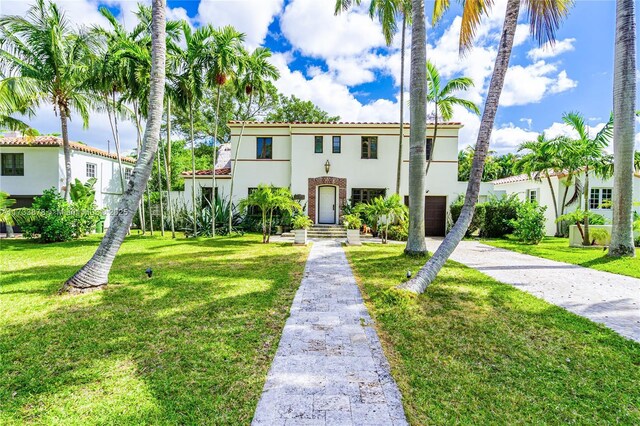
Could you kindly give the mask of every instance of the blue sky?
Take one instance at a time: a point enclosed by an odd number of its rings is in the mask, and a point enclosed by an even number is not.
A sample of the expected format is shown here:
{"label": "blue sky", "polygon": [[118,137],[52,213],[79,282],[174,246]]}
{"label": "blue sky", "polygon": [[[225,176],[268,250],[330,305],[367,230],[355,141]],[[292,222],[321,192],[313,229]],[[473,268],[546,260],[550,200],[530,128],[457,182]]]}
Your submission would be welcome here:
{"label": "blue sky", "polygon": [[[246,33],[249,47],[268,46],[274,53],[273,60],[280,70],[281,77],[276,84],[282,92],[311,100],[329,112],[350,121],[398,121],[400,36],[391,47],[384,46],[379,24],[368,19],[365,6],[337,17],[332,14],[334,0],[168,0],[169,17],[188,19],[195,27],[209,22],[215,26],[231,24]],[[538,132],[545,131],[552,136],[569,132],[560,122],[564,111],[581,111],[596,131],[608,117],[612,103],[613,42],[615,2],[611,0],[591,1],[578,0],[559,32],[555,49],[541,48],[528,35],[526,16],[522,14],[493,136],[493,148],[499,152],[513,151],[522,140],[533,139]],[[473,77],[476,87],[464,96],[482,105],[489,81],[506,1],[496,0],[493,13],[480,25],[476,47],[462,59],[456,54],[460,9],[456,1],[439,25],[428,29],[428,55],[446,79],[462,75]],[[58,0],[59,4],[78,25],[101,23],[96,7],[107,4],[127,26],[132,24],[136,0]],[[94,116],[89,130],[82,130],[78,119],[71,126],[72,138],[101,147],[106,147],[108,124],[99,114]],[[465,123],[460,139],[461,147],[475,142],[479,119],[459,108],[453,119]],[[58,123],[48,108],[43,108],[33,124],[42,131],[58,131]],[[1,0],[0,14],[24,13],[26,7],[23,0]],[[125,135],[134,136],[133,128],[124,126]],[[428,16],[433,2],[427,2],[426,7]]]}

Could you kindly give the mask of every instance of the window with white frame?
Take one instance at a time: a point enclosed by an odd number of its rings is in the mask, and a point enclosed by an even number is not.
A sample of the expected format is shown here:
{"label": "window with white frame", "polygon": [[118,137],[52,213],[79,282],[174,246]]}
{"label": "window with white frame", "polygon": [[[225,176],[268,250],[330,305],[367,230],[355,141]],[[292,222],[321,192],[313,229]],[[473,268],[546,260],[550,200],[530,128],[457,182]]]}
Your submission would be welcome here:
{"label": "window with white frame", "polygon": [[97,175],[97,165],[93,163],[86,163],[86,177],[91,178],[95,178]]}
{"label": "window with white frame", "polygon": [[590,188],[589,207],[591,209],[611,209],[612,192],[612,188]]}
{"label": "window with white frame", "polygon": [[538,202],[539,202],[539,196],[538,189],[531,189],[527,190],[527,201],[531,203]]}

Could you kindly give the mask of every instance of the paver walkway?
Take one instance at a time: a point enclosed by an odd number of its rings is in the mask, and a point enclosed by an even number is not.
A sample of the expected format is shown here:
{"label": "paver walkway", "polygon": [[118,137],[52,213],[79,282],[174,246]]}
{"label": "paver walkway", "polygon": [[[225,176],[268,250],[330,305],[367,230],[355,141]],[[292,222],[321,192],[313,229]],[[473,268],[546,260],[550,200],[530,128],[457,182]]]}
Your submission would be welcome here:
{"label": "paver walkway", "polygon": [[252,425],[407,425],[397,385],[391,376],[377,336],[344,253],[339,243],[331,240],[322,240],[314,243],[307,261],[304,277],[295,297],[272,365],[253,419]]}
{"label": "paver walkway", "polygon": [[[478,270],[504,283],[509,284],[577,314],[606,325],[620,334],[636,341],[640,342],[640,279],[615,274],[532,256],[490,246],[473,241],[462,241],[454,252],[451,259]],[[430,251],[434,251],[442,240],[427,238],[427,246]]]}

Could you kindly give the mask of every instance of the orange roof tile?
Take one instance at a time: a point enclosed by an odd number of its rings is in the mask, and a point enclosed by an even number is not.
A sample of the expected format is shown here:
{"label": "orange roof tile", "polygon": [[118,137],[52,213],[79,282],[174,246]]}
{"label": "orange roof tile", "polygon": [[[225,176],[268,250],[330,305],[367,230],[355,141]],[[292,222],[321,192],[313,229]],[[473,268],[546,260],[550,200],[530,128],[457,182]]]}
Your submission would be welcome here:
{"label": "orange roof tile", "polygon": [[[231,173],[231,169],[227,167],[228,168],[219,168],[215,170],[216,177],[217,176],[221,176],[230,175]],[[211,176],[212,174],[210,169],[206,170],[196,170],[195,175],[198,176]],[[192,172],[190,171],[186,171],[181,173],[181,176],[192,176]]]}

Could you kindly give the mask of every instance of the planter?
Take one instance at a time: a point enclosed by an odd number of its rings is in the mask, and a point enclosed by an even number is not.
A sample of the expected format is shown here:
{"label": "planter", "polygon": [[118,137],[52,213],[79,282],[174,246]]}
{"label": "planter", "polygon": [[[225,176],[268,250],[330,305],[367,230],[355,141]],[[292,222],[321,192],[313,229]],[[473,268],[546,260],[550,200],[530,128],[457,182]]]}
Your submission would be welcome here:
{"label": "planter", "polygon": [[305,229],[298,229],[293,231],[294,233],[294,245],[306,245],[307,243],[307,230]]}
{"label": "planter", "polygon": [[[589,246],[582,246],[582,237],[576,225],[570,225],[569,230],[569,243],[570,247],[581,247],[585,248],[592,247],[598,247],[602,249],[603,245]],[[612,225],[590,225],[589,228],[592,229],[605,229],[611,236]],[[640,236],[640,232],[636,231],[634,233],[634,238],[638,238]],[[608,246],[610,238],[603,243]]]}
{"label": "planter", "polygon": [[283,232],[283,227],[278,225],[279,226],[276,226],[275,234],[277,235],[281,235]]}
{"label": "planter", "polygon": [[349,245],[360,246],[361,244],[360,236],[360,232],[359,229],[347,229],[347,242]]}

